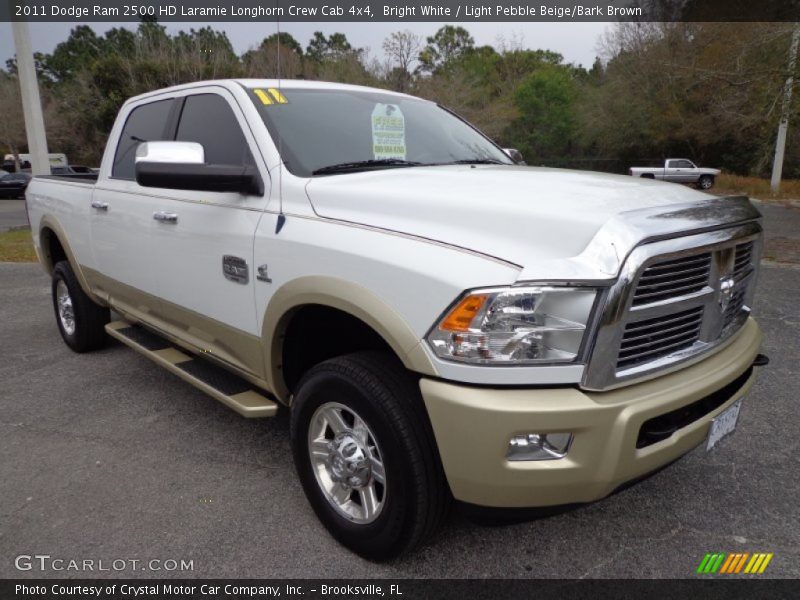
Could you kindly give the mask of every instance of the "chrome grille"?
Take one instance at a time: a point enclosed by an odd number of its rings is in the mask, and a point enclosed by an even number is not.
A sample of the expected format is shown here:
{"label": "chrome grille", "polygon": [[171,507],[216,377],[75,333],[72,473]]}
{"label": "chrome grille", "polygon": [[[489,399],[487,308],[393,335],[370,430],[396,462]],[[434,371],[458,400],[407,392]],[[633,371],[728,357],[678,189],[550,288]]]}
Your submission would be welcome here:
{"label": "chrome grille", "polygon": [[734,265],[732,271],[732,276],[736,279],[738,279],[746,273],[752,266],[753,242],[747,242],[747,243],[736,245],[735,252]]}
{"label": "chrome grille", "polygon": [[735,290],[728,304],[723,313],[723,327],[726,328],[734,322],[744,306],[746,290],[746,285],[739,285]]}
{"label": "chrome grille", "polygon": [[617,364],[618,370],[632,367],[672,353],[679,349],[689,347],[697,341],[702,324],[703,307],[692,309],[632,323],[626,325],[620,346]]}
{"label": "chrome grille", "polygon": [[702,290],[708,283],[712,257],[710,252],[703,254],[660,262],[645,269],[639,279],[633,298],[633,306],[647,304],[685,295]]}
{"label": "chrome grille", "polygon": [[761,250],[761,226],[756,221],[737,226],[643,244],[632,251],[621,269],[617,280],[608,290],[582,384],[586,389],[603,390],[675,370],[682,364],[697,360],[721,345],[743,326],[750,312],[755,278]]}

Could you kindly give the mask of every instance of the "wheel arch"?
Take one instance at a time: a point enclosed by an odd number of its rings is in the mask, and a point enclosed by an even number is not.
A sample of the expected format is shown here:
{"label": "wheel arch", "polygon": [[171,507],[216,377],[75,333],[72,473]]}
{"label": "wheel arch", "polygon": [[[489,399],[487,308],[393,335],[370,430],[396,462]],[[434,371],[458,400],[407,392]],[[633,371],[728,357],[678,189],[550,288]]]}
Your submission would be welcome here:
{"label": "wheel arch", "polygon": [[67,260],[71,267],[83,291],[96,303],[104,306],[107,304],[94,294],[70,246],[65,233],[63,229],[55,218],[46,215],[41,219],[39,227],[39,255],[41,264],[48,275],[52,276],[56,264],[61,260]]}
{"label": "wheel arch", "polygon": [[287,375],[283,363],[288,334],[292,335],[292,323],[307,310],[314,308],[332,311],[354,320],[375,334],[398,359],[411,371],[436,376],[435,366],[421,347],[421,341],[401,315],[382,299],[369,289],[349,281],[326,276],[305,276],[284,284],[272,297],[267,307],[262,327],[265,357],[265,373],[269,384],[275,396],[287,403],[291,393],[292,374]]}

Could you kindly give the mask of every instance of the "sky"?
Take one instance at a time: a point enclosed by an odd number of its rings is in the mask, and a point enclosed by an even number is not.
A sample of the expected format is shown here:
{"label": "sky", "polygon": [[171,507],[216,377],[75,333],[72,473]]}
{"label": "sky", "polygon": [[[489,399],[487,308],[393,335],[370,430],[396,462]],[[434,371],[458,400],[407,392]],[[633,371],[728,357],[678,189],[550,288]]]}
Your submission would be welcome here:
{"label": "sky", "polygon": [[[561,53],[568,62],[590,67],[598,53],[598,43],[610,23],[549,23],[541,22],[519,23],[481,23],[459,23],[469,30],[478,45],[498,45],[504,40],[531,49],[546,49]],[[351,44],[357,47],[368,47],[373,57],[384,58],[381,45],[384,38],[393,31],[408,29],[424,37],[431,35],[445,23],[392,23],[281,23],[281,29],[293,35],[305,48],[314,31],[323,31],[326,35],[338,31],[345,33]],[[198,29],[207,25],[226,32],[236,52],[240,54],[260,43],[263,38],[275,32],[275,24],[271,23],[165,23],[168,31],[174,33],[180,30]],[[59,42],[67,38],[71,29],[81,23],[30,23],[30,32],[34,51],[50,53]],[[0,25],[0,67],[4,67],[6,59],[15,55],[10,23],[3,21]],[[99,34],[117,25],[135,29],[138,23],[89,23]]]}

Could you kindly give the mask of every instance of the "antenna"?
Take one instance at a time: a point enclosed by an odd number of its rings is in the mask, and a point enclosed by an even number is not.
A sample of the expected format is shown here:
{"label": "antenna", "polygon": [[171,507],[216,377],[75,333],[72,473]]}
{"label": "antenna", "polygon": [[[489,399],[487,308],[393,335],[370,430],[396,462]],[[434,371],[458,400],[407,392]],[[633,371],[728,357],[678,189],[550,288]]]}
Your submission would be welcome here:
{"label": "antenna", "polygon": [[[283,195],[282,180],[283,162],[282,139],[279,134],[278,139],[279,162],[278,167],[279,208],[279,212],[277,220],[275,233],[278,234],[284,226],[286,219],[282,205]],[[282,95],[281,84],[281,48],[282,44],[280,26],[280,10],[276,10],[276,14],[277,42],[276,46],[277,58],[277,82],[278,90]],[[276,0],[276,9],[280,9],[280,0]]]}

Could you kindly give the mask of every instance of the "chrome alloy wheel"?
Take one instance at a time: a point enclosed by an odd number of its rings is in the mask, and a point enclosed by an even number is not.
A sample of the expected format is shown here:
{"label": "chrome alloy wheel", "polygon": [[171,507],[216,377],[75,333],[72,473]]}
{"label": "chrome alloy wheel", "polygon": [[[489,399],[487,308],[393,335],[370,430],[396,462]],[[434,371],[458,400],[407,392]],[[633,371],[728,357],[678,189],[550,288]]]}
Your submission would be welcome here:
{"label": "chrome alloy wheel", "polygon": [[64,331],[68,336],[72,336],[75,332],[75,320],[73,304],[69,291],[63,279],[59,279],[56,288],[56,298],[59,320]]}
{"label": "chrome alloy wheel", "polygon": [[338,403],[328,402],[318,407],[310,421],[308,436],[308,449],[316,481],[328,501],[341,516],[354,523],[365,524],[372,522],[379,516],[385,504],[387,488],[382,455],[374,435],[363,419],[350,408]]}

